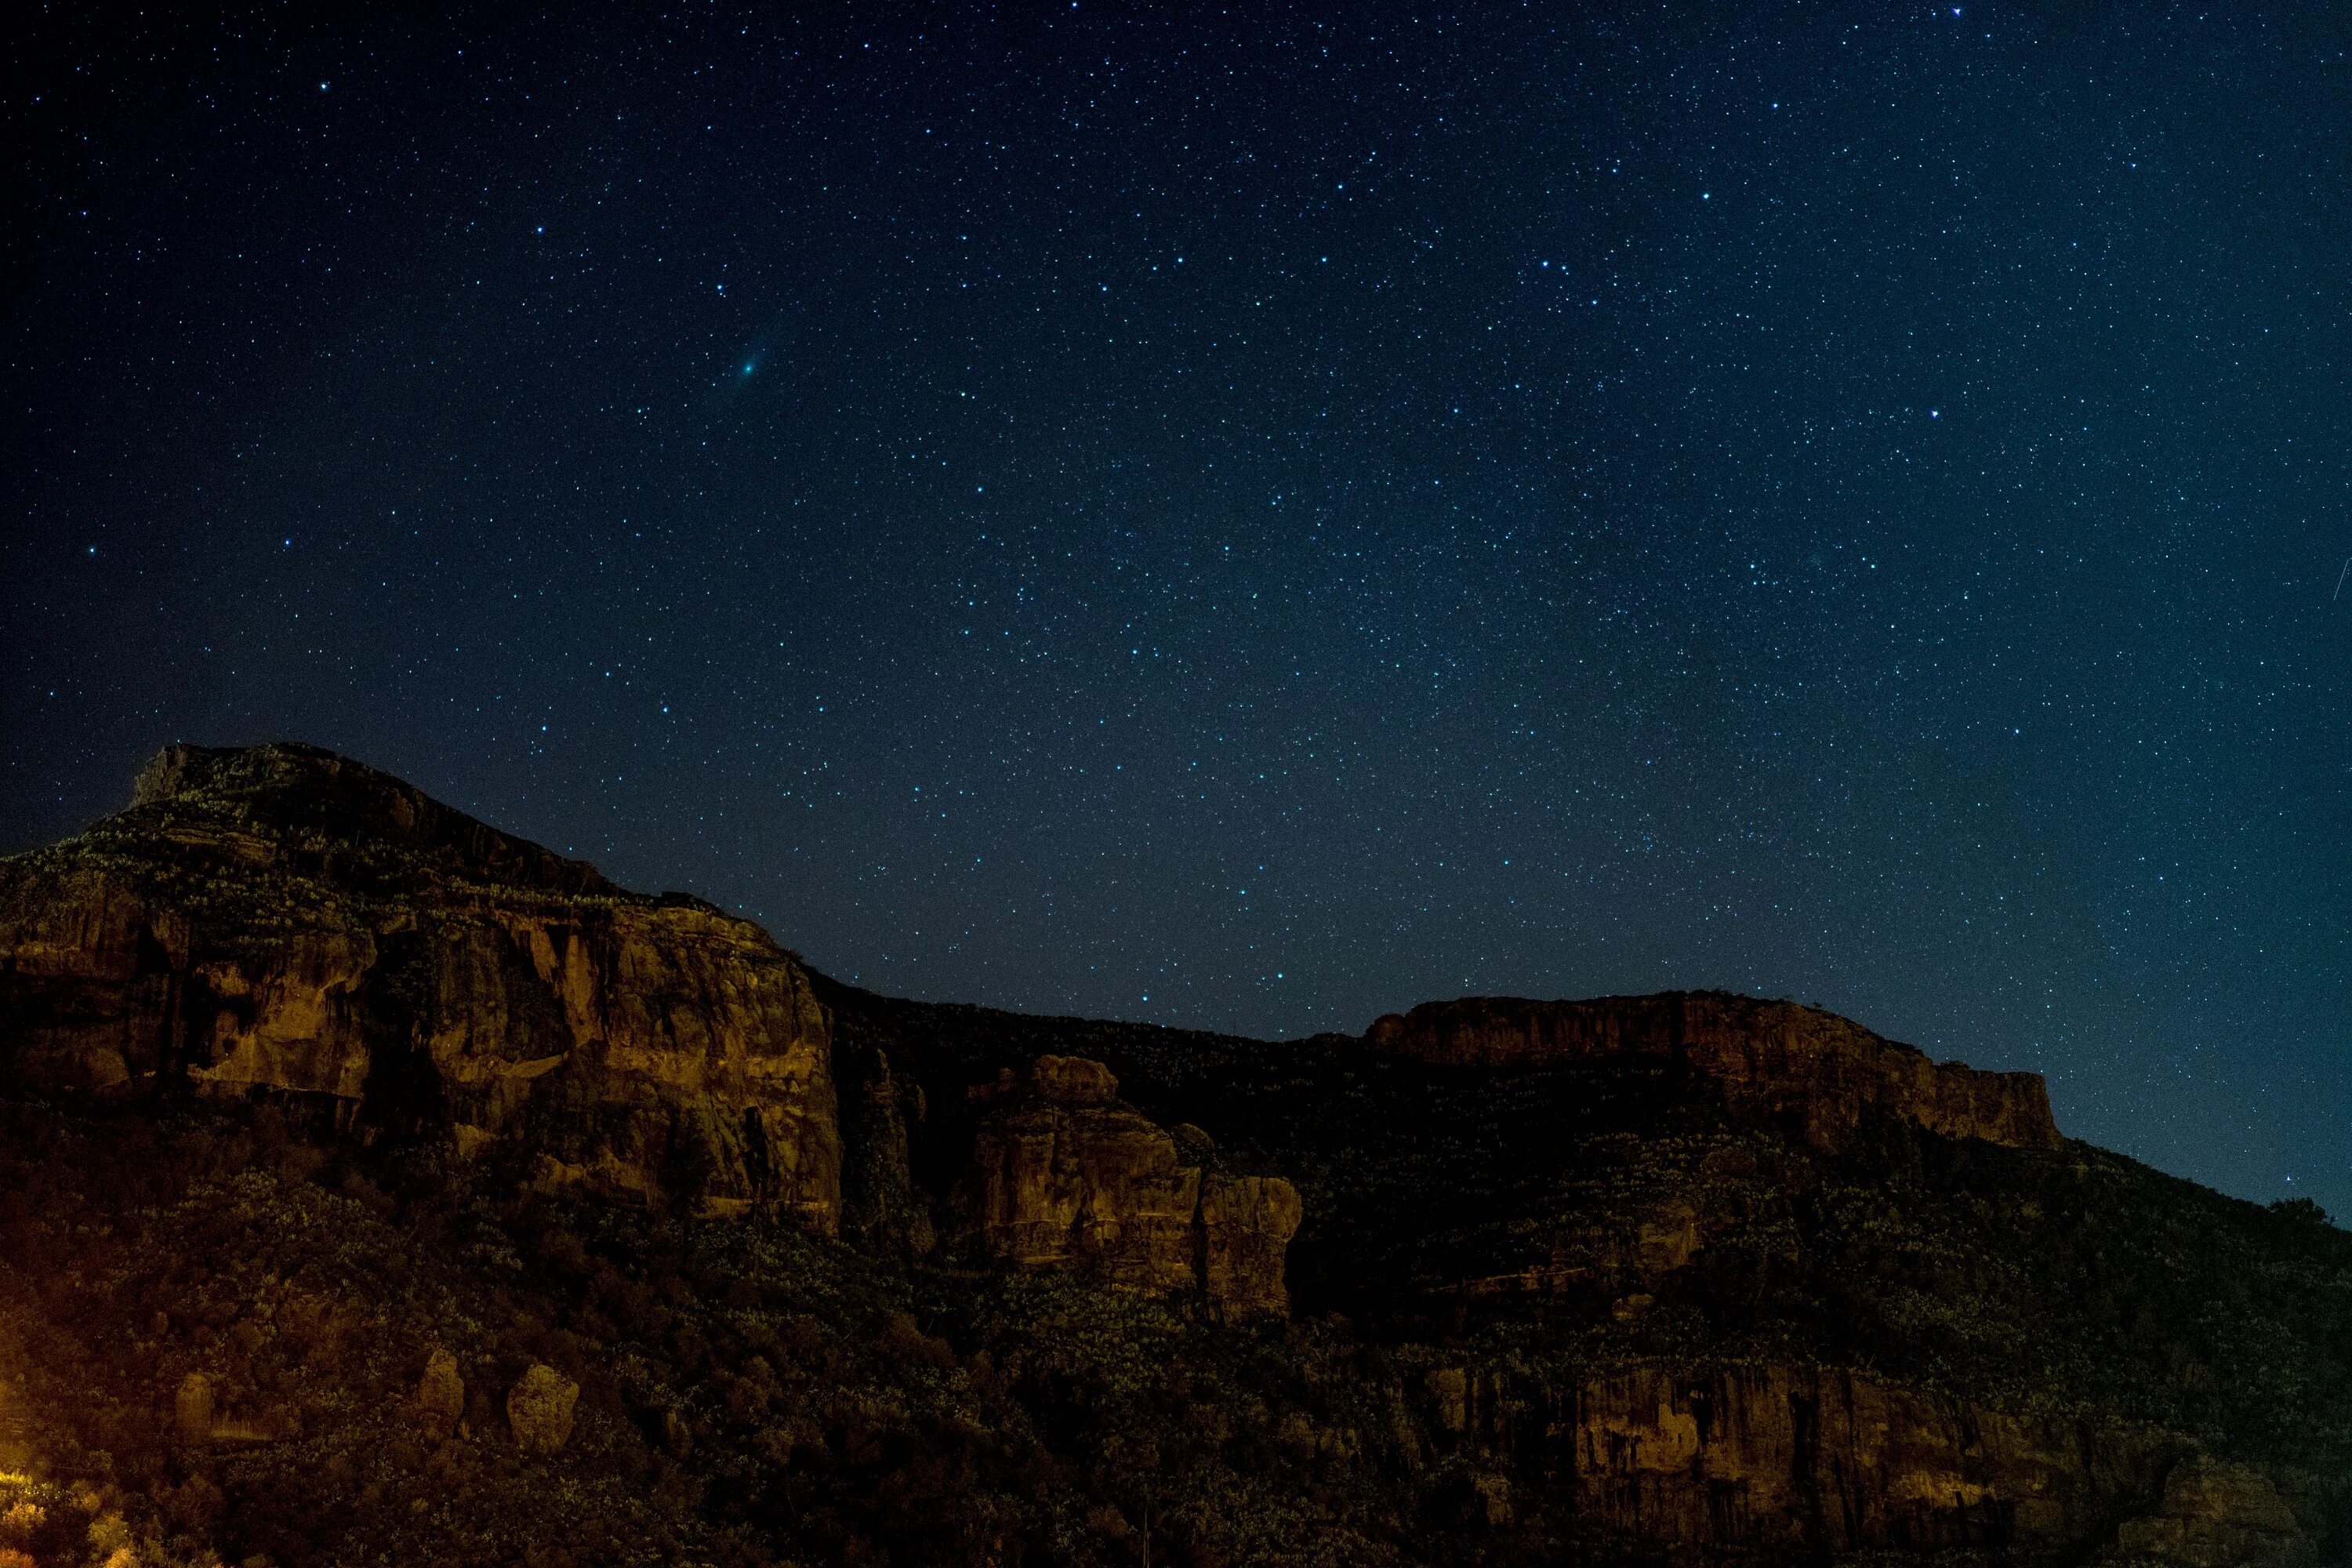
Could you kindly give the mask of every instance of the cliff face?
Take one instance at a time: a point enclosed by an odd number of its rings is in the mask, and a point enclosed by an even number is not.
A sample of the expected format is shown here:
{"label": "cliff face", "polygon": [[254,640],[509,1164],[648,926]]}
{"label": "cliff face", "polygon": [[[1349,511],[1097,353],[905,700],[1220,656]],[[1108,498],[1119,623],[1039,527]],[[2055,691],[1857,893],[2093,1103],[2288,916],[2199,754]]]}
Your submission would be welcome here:
{"label": "cliff face", "polygon": [[1615,1059],[1672,1063],[1715,1088],[1737,1109],[1796,1120],[1809,1141],[1824,1149],[1839,1147],[1867,1115],[1892,1117],[1937,1133],[2029,1149],[2056,1148],[2060,1143],[2042,1079],[2035,1073],[1985,1073],[1958,1063],[1936,1064],[1914,1047],[1891,1042],[1834,1014],[1782,1001],[1759,1001],[1725,993],[1678,993],[1576,1002],[1476,997],[1423,1005],[1376,1020],[1365,1037],[1375,1047],[1433,1066],[1487,1068]]}
{"label": "cliff face", "polygon": [[2018,1415],[1909,1388],[1854,1370],[1769,1365],[1696,1370],[1651,1363],[1560,1386],[1511,1373],[1438,1368],[1423,1383],[1440,1439],[1483,1480],[1482,1494],[1522,1510],[1547,1507],[1614,1539],[1685,1554],[1759,1552],[1803,1556],[1964,1548],[2040,1556],[2099,1537],[2137,1507],[2185,1445],[2155,1434]]}
{"label": "cliff face", "polygon": [[2316,1546],[2295,1512],[2282,1500],[2270,1477],[2254,1468],[2197,1456],[2178,1464],[2167,1478],[2160,1505],[2149,1515],[2126,1522],[2117,1531],[2117,1558],[2179,1568],[2309,1568],[2317,1557]]}
{"label": "cliff face", "polygon": [[1109,1284],[1150,1291],[1199,1289],[1216,1311],[1231,1316],[1286,1310],[1283,1252],[1302,1218],[1297,1193],[1282,1178],[1230,1175],[1184,1162],[1175,1137],[1118,1100],[1118,1081],[1101,1062],[1050,1055],[1038,1058],[1025,1077],[1004,1076],[969,1091],[980,1110],[971,1165],[953,1199],[961,1233],[992,1258],[1021,1267],[1074,1266]]}
{"label": "cliff face", "polygon": [[142,773],[132,809],[57,847],[0,866],[0,1086],[17,1095],[135,1099],[282,1097],[346,1131],[444,1139],[459,1156],[501,1160],[540,1190],[724,1212],[770,1205],[828,1232],[839,1223],[840,1163],[826,1016],[800,966],[755,926],[694,901],[625,894],[586,866],[499,834],[371,769],[310,748],[283,745],[226,752],[173,747]]}
{"label": "cliff face", "polygon": [[2264,1212],[2057,1137],[2039,1079],[1943,1065],[1819,1010],[1707,993],[1563,1004],[1473,998],[1381,1019],[1369,1037],[1269,1042],[881,999],[811,973],[754,927],[679,895],[646,898],[328,752],[169,751],[142,776],[135,805],[63,846],[0,861],[0,1561],[79,1562],[131,1528],[283,1563],[533,1561],[1134,1562],[1248,1563],[1814,1563],[1853,1559],[2302,1568],[2352,1561],[2352,1245],[2306,1205]]}

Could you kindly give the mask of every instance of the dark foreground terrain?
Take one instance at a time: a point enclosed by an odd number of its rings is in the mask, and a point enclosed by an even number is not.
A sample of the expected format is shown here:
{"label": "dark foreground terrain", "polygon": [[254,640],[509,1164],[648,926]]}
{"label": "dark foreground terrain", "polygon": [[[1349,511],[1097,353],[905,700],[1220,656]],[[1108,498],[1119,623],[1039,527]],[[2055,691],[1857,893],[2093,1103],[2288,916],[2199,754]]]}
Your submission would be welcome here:
{"label": "dark foreground terrain", "polygon": [[2352,1561],[2352,1238],[2307,1205],[2252,1207],[2059,1135],[2037,1079],[1937,1064],[1821,1011],[1710,993],[1559,1004],[1471,998],[1378,1021],[1365,1035],[1278,1043],[882,999],[819,976],[753,926],[686,896],[638,896],[328,752],[167,751],[142,774],[134,806],[64,844],[0,862],[0,1563],[2126,1563],[2310,1568]]}

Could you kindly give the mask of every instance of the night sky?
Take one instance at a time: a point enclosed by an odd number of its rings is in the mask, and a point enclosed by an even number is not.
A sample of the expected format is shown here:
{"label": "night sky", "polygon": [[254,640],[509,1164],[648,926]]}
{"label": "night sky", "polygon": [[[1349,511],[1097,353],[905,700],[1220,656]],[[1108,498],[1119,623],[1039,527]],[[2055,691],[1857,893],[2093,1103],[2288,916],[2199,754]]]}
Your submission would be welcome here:
{"label": "night sky", "polygon": [[2352,15],[2340,6],[1825,5],[1128,10],[1078,6],[490,10],[462,31],[362,5],[178,20],[68,4],[12,18],[1,126],[0,849],[47,842],[122,804],[136,763],[162,742],[302,738],[352,754],[641,888],[689,889],[754,916],[824,970],[886,992],[1293,1037],[1465,992],[1567,996],[1712,985],[1812,1000],[1944,1057],[2047,1072],[2063,1128],[2249,1197],[2352,1205]]}

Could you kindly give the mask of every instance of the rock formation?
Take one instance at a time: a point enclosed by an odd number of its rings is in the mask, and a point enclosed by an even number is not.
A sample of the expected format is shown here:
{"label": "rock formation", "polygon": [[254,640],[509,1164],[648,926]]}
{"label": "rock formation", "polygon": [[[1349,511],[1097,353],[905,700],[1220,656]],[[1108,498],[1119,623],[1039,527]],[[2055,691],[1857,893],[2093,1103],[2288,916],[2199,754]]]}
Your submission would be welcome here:
{"label": "rock formation", "polygon": [[2118,1531],[2116,1559],[2180,1568],[2308,1568],[2317,1556],[2315,1544],[2267,1476],[2249,1467],[2200,1456],[2181,1460],[2168,1475],[2160,1505],[2152,1514],[2126,1522]]}
{"label": "rock formation", "polygon": [[215,1412],[215,1390],[214,1381],[202,1373],[191,1373],[183,1380],[174,1395],[174,1419],[180,1439],[186,1444],[199,1446],[211,1441]]}
{"label": "rock formation", "polygon": [[1891,1116],[1943,1135],[2037,1150],[2061,1144],[2040,1074],[1981,1072],[1957,1062],[1936,1064],[1914,1047],[1891,1042],[1832,1013],[1791,1003],[1704,992],[1557,1002],[1482,997],[1426,1004],[1375,1020],[1365,1038],[1379,1048],[1433,1065],[1489,1068],[1618,1060],[1655,1062],[1681,1068],[1712,1086],[1738,1109],[1792,1119],[1818,1148],[1838,1148],[1867,1115]]}
{"label": "rock formation", "polygon": [[517,1445],[529,1452],[552,1454],[561,1450],[569,1440],[573,1426],[579,1384],[545,1364],[532,1364],[509,1393],[506,1406],[511,1430]]}
{"label": "rock formation", "polygon": [[317,1110],[338,1128],[441,1137],[460,1156],[502,1158],[540,1190],[724,1212],[771,1206],[825,1232],[838,1226],[840,1163],[826,1019],[800,965],[755,926],[694,900],[625,893],[587,866],[501,834],[378,772],[317,749],[279,743],[239,752],[170,747],[141,774],[132,807],[72,841],[0,864],[0,1090],[50,1097],[272,1096]]}
{"label": "rock formation", "polygon": [[997,1081],[969,1091],[981,1111],[970,1168],[956,1199],[963,1232],[991,1258],[1022,1267],[1076,1266],[1111,1284],[1149,1291],[1198,1289],[1225,1316],[1286,1310],[1283,1253],[1303,1214],[1297,1192],[1282,1178],[1231,1175],[1183,1162],[1175,1137],[1118,1100],[1118,1080],[1101,1062],[1051,1055],[1039,1057],[1024,1078],[1006,1069]]}
{"label": "rock formation", "polygon": [[[756,928],[683,896],[644,897],[326,752],[168,750],[142,775],[133,806],[61,846],[0,861],[0,1540],[46,1563],[205,1533],[233,1562],[484,1561],[578,1535],[579,1561],[685,1560],[1046,1561],[1130,1553],[1147,1518],[1175,1561],[1817,1563],[1835,1559],[2313,1568],[2352,1551],[2352,1246],[2310,1205],[2244,1205],[2057,1135],[2040,1079],[1945,1065],[1817,1009],[1710,993],[1558,1003],[1470,998],[1380,1019],[1368,1036],[1273,1042],[876,997],[810,973]],[[1008,1291],[971,1263],[1058,1270],[1138,1296],[1108,1312],[1085,1290]],[[596,1367],[593,1441],[572,1441],[582,1389],[548,1363]],[[1306,1323],[1238,1334],[1213,1321],[1287,1310],[1295,1289]]]}
{"label": "rock formation", "polygon": [[2090,1430],[2075,1420],[2032,1418],[1897,1384],[1856,1370],[1770,1365],[1699,1369],[1652,1363],[1557,1386],[1529,1376],[1440,1367],[1423,1381],[1434,1425],[1482,1474],[1530,1499],[1546,1494],[1593,1530],[1672,1553],[1771,1552],[1817,1557],[1865,1552],[2027,1549],[2094,1538],[2164,1463],[2166,1440],[2122,1427]]}
{"label": "rock formation", "polygon": [[414,1408],[418,1425],[433,1436],[445,1438],[457,1429],[465,1409],[465,1386],[457,1358],[446,1349],[437,1348],[432,1352],[414,1394]]}
{"label": "rock formation", "polygon": [[935,1240],[927,1194],[919,1189],[911,1171],[909,1127],[920,1128],[927,1116],[927,1100],[919,1085],[900,1081],[884,1051],[846,1049],[835,1041],[835,1077],[839,1083],[842,1142],[845,1150],[842,1234],[845,1239],[877,1253],[917,1258],[929,1251]]}

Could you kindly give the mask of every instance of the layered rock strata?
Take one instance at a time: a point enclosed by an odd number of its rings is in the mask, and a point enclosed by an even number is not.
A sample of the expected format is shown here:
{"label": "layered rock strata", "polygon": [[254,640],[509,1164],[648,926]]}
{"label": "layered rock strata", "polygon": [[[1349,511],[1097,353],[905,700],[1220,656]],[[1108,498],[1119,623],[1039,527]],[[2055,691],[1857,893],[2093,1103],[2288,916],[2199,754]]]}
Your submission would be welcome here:
{"label": "layered rock strata", "polygon": [[273,1095],[312,1109],[343,1131],[444,1138],[459,1156],[502,1158],[539,1189],[722,1213],[770,1207],[828,1233],[839,1225],[840,1161],[827,1019],[804,970],[757,927],[692,899],[631,895],[581,863],[499,833],[389,776],[318,749],[281,743],[236,752],[170,747],[142,773],[131,809],[61,845],[0,864],[0,1089],[19,1095],[109,1099]]}
{"label": "layered rock strata", "polygon": [[954,1198],[962,1237],[995,1260],[1026,1268],[1074,1266],[1109,1284],[1147,1291],[1198,1290],[1216,1311],[1230,1316],[1286,1310],[1284,1252],[1303,1215],[1292,1184],[1278,1177],[1233,1175],[1186,1162],[1175,1137],[1118,1099],[1118,1080],[1102,1062],[1049,1055],[1037,1058],[1025,1076],[1006,1069],[997,1081],[970,1089],[978,1114],[971,1162]]}
{"label": "layered rock strata", "polygon": [[2088,1428],[2076,1420],[2024,1418],[1845,1369],[1759,1365],[1705,1370],[1653,1363],[1559,1387],[1524,1376],[1440,1367],[1423,1381],[1432,1416],[1493,1494],[1547,1503],[1597,1536],[1702,1558],[1728,1552],[1807,1555],[1961,1550],[2037,1554],[2099,1540],[2166,1466],[2172,1439],[2145,1431]]}
{"label": "layered rock strata", "polygon": [[2044,1081],[2038,1073],[1979,1071],[1957,1062],[1937,1064],[1913,1047],[1889,1041],[1836,1015],[1798,1004],[1706,992],[1554,1002],[1482,997],[1428,1004],[1376,1020],[1364,1037],[1378,1048],[1434,1065],[1486,1068],[1566,1063],[1643,1060],[1675,1066],[1716,1086],[1735,1109],[1792,1119],[1815,1146],[1835,1149],[1869,1116],[1892,1117],[1939,1134],[2030,1149],[2054,1149],[2063,1142],[2052,1117]]}

